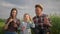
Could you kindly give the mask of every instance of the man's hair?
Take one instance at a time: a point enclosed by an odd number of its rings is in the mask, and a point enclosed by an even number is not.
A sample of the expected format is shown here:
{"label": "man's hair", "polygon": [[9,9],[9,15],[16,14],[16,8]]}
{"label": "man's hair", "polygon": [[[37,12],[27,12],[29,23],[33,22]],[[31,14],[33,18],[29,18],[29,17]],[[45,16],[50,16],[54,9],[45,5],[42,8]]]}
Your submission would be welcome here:
{"label": "man's hair", "polygon": [[36,3],[35,8],[39,7],[42,11],[43,9],[43,8],[41,4],[39,4],[41,5],[37,4]]}

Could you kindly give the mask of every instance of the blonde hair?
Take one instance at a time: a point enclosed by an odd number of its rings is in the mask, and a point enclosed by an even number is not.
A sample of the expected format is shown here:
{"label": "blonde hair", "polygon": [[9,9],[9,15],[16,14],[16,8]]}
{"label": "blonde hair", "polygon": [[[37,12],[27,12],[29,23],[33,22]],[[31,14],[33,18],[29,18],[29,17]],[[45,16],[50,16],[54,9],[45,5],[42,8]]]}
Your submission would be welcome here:
{"label": "blonde hair", "polygon": [[29,21],[33,22],[32,21],[32,20],[31,16],[27,13],[25,13],[24,16],[25,18],[27,14],[29,17]]}

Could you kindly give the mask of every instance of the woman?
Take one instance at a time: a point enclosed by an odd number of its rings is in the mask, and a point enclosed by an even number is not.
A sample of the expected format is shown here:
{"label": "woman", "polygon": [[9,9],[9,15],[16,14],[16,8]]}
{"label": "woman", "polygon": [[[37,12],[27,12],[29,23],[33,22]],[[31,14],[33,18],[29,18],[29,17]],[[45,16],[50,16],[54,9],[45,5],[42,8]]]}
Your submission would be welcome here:
{"label": "woman", "polygon": [[20,34],[31,34],[31,27],[33,27],[34,29],[35,25],[34,23],[33,23],[31,18],[29,14],[25,13],[27,14],[24,14],[24,21],[20,23],[22,24],[20,25],[21,29]]}
{"label": "woman", "polygon": [[20,20],[16,18],[17,16],[17,9],[16,8],[12,8],[10,15],[10,16],[7,20],[4,27],[5,33],[6,34],[17,34],[17,30],[20,24]]}

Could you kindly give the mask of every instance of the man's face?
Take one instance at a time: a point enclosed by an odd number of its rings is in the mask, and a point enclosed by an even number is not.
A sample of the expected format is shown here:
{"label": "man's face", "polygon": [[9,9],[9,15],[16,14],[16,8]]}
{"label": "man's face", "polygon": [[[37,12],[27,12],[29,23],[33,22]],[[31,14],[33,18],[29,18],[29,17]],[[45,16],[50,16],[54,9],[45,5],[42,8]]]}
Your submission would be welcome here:
{"label": "man's face", "polygon": [[42,11],[41,8],[37,7],[35,9],[36,16],[37,15],[41,14]]}

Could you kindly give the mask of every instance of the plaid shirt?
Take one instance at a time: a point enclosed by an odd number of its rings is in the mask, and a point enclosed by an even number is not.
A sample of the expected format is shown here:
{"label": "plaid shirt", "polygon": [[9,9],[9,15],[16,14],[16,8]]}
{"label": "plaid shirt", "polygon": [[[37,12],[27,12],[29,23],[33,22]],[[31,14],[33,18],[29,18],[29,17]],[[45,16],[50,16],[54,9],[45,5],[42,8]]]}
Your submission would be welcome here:
{"label": "plaid shirt", "polygon": [[[43,16],[35,16],[33,19],[33,20],[35,24],[35,28],[43,29],[47,29],[48,28],[50,23],[48,25],[47,23],[49,22],[46,22],[50,20],[46,17],[48,16],[44,14],[41,15]],[[41,24],[42,22],[42,26]]]}
{"label": "plaid shirt", "polygon": [[[20,24],[20,20],[18,19],[16,19],[16,23],[13,21],[8,25],[8,29],[5,31],[11,31],[12,32],[17,31],[18,28]],[[16,26],[18,27],[14,27],[14,23],[18,25]],[[5,23],[6,24],[9,22]]]}

